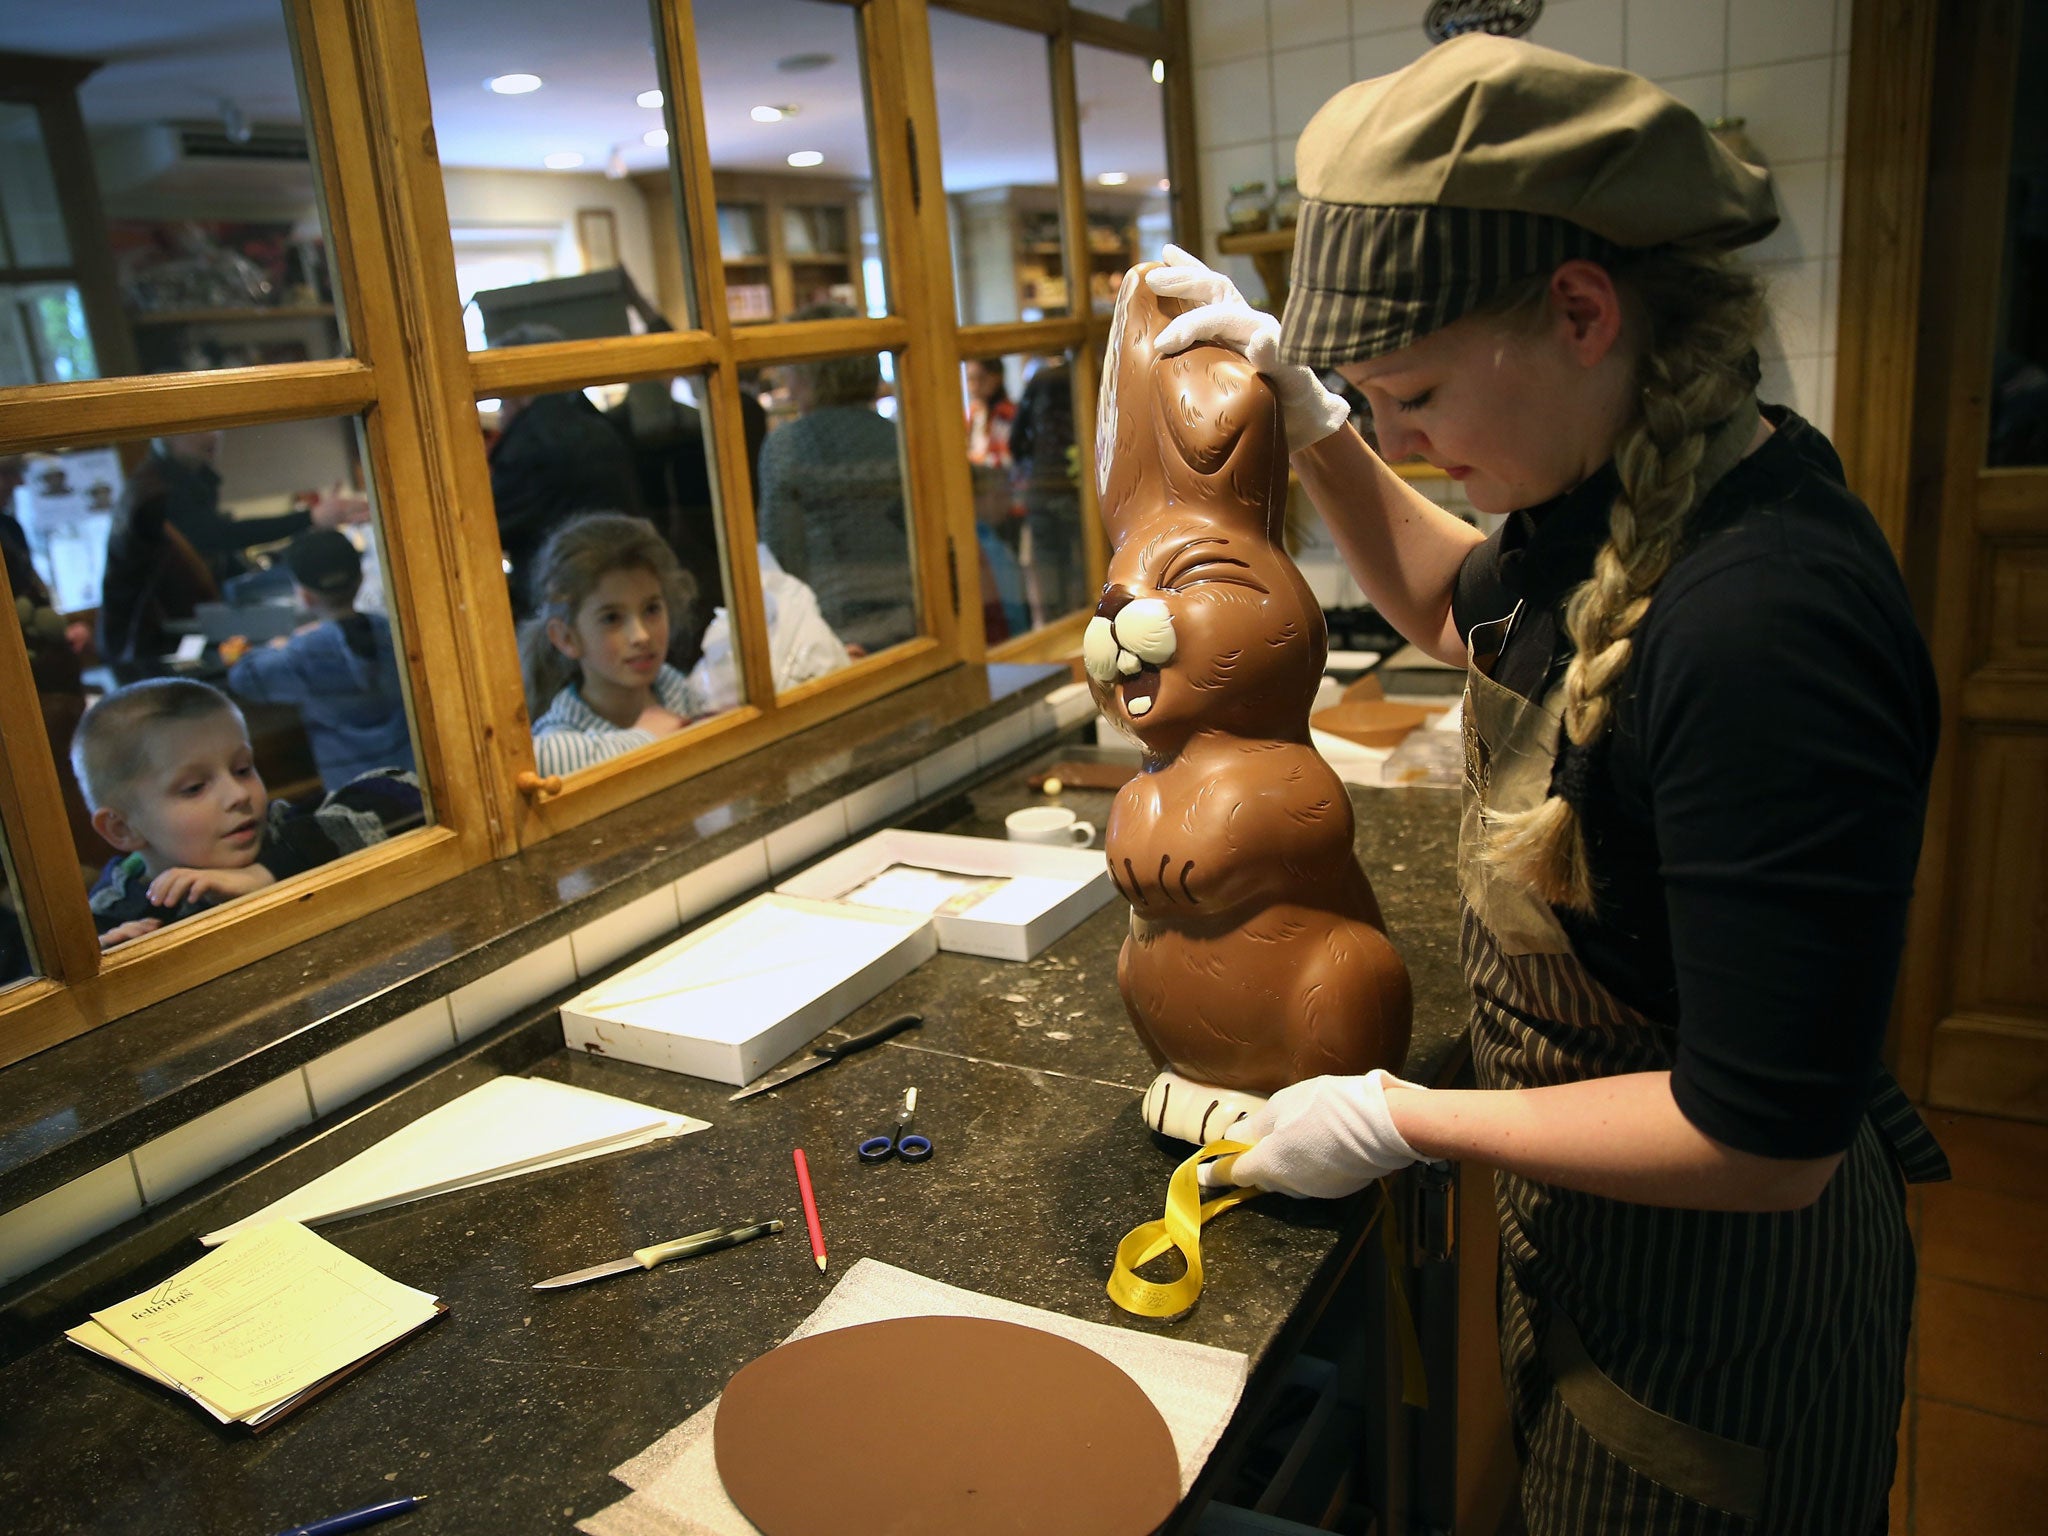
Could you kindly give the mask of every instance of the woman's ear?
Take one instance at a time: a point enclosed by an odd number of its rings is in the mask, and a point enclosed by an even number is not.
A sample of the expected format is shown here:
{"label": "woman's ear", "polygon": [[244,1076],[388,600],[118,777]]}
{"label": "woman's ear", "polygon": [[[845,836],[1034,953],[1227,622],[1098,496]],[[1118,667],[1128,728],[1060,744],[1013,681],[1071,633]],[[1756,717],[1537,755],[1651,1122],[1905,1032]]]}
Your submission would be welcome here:
{"label": "woman's ear", "polygon": [[1621,297],[1608,270],[1590,260],[1574,259],[1561,264],[1552,275],[1549,291],[1550,309],[1559,335],[1574,358],[1584,367],[1603,361],[1620,339],[1624,317]]}
{"label": "woman's ear", "polygon": [[136,852],[147,846],[146,839],[137,833],[123,813],[112,807],[102,807],[91,814],[91,826],[111,846],[120,852]]}
{"label": "woman's ear", "polygon": [[558,652],[572,660],[580,661],[580,640],[571,626],[559,618],[550,618],[546,625],[546,633],[550,642]]}

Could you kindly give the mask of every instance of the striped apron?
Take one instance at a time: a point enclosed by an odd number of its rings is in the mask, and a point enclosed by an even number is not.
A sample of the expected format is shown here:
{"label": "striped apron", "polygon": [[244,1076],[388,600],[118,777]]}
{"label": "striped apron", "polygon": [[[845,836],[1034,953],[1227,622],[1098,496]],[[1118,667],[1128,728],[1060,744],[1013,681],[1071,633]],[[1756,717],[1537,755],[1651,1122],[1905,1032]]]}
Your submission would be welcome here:
{"label": "striped apron", "polygon": [[[1583,1536],[1587,1533],[1821,1533],[1862,1536],[1885,1529],[1915,1275],[1901,1184],[1948,1177],[1944,1155],[1888,1073],[1845,1158],[1817,1203],[1797,1212],[1759,1214],[1652,1208],[1496,1174],[1502,1238],[1497,1308],[1504,1375],[1523,1476],[1523,1512],[1530,1536]],[[1474,628],[1465,700],[1466,789],[1459,858],[1464,971],[1474,994],[1472,1045],[1479,1086],[1506,1090],[1673,1067],[1678,1033],[1623,1004],[1578,959],[1550,906],[1475,858],[1482,811],[1528,808],[1547,795],[1561,726],[1555,709],[1520,698],[1490,675],[1513,618]]]}

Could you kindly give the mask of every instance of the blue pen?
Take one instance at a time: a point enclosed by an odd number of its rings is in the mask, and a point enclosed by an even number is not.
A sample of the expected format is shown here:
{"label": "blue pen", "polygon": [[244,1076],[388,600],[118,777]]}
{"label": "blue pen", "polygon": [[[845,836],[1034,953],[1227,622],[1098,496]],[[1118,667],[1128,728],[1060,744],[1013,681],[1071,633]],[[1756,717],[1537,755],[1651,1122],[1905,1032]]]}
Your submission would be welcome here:
{"label": "blue pen", "polygon": [[426,1500],[427,1495],[413,1495],[368,1506],[288,1528],[277,1536],[335,1536],[362,1528],[409,1510]]}

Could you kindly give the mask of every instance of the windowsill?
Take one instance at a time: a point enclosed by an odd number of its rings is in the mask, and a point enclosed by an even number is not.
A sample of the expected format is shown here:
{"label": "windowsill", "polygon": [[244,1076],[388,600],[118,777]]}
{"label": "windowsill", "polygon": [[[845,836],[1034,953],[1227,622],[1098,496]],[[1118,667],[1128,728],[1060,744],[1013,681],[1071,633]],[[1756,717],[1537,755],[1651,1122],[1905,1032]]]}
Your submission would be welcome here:
{"label": "windowsill", "polygon": [[844,799],[1040,703],[1071,677],[1064,666],[961,666],[481,868],[338,929],[79,1036],[0,1071],[0,1213],[60,1187],[423,1006],[431,1004],[741,849],[827,810]]}

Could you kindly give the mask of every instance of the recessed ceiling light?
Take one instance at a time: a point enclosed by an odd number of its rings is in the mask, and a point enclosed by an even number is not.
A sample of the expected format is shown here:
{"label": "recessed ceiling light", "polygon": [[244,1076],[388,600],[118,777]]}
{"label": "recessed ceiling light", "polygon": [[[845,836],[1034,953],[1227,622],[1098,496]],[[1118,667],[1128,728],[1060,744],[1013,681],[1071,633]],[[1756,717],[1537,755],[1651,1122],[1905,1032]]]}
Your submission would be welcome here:
{"label": "recessed ceiling light", "polygon": [[541,77],[530,73],[510,73],[486,79],[485,87],[494,93],[509,95],[525,94],[540,88],[543,83]]}
{"label": "recessed ceiling light", "polygon": [[548,169],[561,170],[573,169],[582,165],[585,157],[581,153],[564,151],[551,153],[544,157],[543,163]]}
{"label": "recessed ceiling light", "polygon": [[1099,184],[1106,187],[1113,187],[1122,186],[1128,183],[1129,179],[1128,173],[1117,171],[1099,173],[1098,180]]}
{"label": "recessed ceiling light", "polygon": [[1155,84],[1163,84],[1165,73],[1164,59],[1155,59],[1151,66],[1151,77]]}
{"label": "recessed ceiling light", "polygon": [[669,134],[664,128],[647,131],[643,136],[643,143],[651,147],[664,148],[669,144]]}
{"label": "recessed ceiling light", "polygon": [[795,151],[787,156],[787,163],[794,168],[807,168],[821,165],[825,158],[824,153],[814,150]]}
{"label": "recessed ceiling light", "polygon": [[764,105],[753,106],[750,113],[751,118],[758,123],[773,123],[795,115],[799,109],[794,105]]}
{"label": "recessed ceiling light", "polygon": [[780,71],[790,73],[802,73],[815,71],[830,67],[836,61],[833,54],[821,52],[791,54],[777,61],[776,68]]}
{"label": "recessed ceiling light", "polygon": [[1162,192],[1170,191],[1171,187],[1170,179],[1163,177],[1157,182],[1157,189]]}
{"label": "recessed ceiling light", "polygon": [[650,109],[660,109],[664,103],[664,94],[659,88],[640,92],[635,99],[638,106]]}

